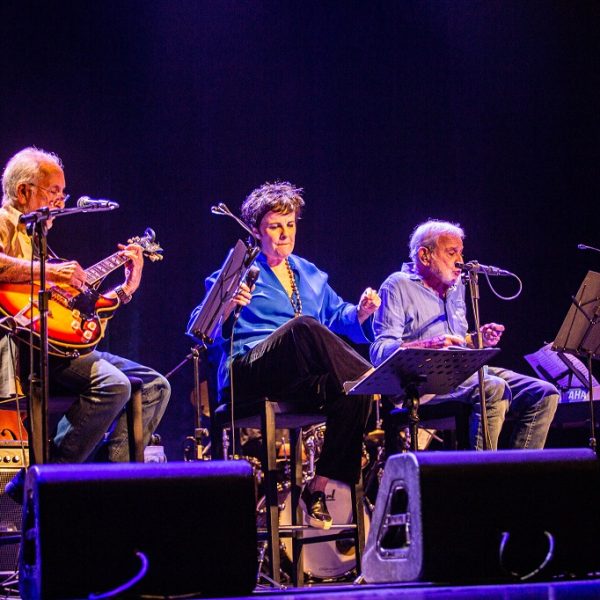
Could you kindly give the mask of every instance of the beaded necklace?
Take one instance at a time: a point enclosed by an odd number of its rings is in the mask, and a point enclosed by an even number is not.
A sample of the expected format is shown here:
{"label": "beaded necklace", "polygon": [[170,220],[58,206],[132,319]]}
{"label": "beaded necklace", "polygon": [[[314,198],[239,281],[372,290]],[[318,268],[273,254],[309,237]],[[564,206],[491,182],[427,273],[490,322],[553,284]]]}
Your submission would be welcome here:
{"label": "beaded necklace", "polygon": [[286,257],[285,263],[289,278],[292,292],[289,298],[294,312],[294,316],[297,317],[302,314],[302,303],[301,299],[294,274],[289,263],[289,261]]}

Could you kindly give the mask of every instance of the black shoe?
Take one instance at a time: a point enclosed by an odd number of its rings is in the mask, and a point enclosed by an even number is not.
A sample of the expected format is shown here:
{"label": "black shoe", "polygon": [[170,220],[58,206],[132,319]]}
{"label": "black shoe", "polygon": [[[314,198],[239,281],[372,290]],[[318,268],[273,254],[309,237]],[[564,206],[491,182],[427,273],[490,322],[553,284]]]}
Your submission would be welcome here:
{"label": "black shoe", "polygon": [[319,491],[310,492],[306,486],[301,495],[301,501],[305,504],[305,509],[308,519],[309,525],[313,527],[327,530],[331,528],[333,521],[326,504],[326,498],[324,493]]}
{"label": "black shoe", "polygon": [[22,505],[24,500],[24,494],[25,478],[26,472],[25,468],[21,468],[13,478],[12,480],[7,483],[5,487],[5,491],[6,495],[10,497],[15,503]]}

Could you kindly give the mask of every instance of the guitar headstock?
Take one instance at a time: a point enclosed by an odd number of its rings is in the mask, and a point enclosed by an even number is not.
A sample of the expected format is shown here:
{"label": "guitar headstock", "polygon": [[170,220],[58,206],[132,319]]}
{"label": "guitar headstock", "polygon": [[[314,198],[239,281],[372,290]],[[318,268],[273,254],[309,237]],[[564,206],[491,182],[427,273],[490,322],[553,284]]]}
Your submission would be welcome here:
{"label": "guitar headstock", "polygon": [[162,254],[163,250],[158,242],[155,241],[156,235],[153,229],[147,228],[145,231],[143,236],[136,236],[128,239],[128,243],[138,245],[142,247],[144,255],[153,262],[164,259]]}

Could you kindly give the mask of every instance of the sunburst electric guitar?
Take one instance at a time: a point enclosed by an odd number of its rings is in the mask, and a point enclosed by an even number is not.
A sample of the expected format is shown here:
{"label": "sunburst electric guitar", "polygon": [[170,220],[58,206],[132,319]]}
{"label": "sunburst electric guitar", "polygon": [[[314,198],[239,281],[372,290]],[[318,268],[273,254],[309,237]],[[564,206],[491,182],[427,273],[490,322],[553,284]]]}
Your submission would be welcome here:
{"label": "sunburst electric guitar", "polygon": [[[127,258],[117,252],[85,270],[86,282],[82,290],[63,284],[53,284],[49,286],[50,295],[48,317],[48,334],[49,350],[51,354],[60,355],[75,351],[81,354],[93,350],[104,335],[108,319],[113,316],[120,303],[119,299],[105,296],[99,293],[97,288],[106,276],[127,262]],[[32,285],[28,283],[0,283],[0,313],[13,318],[19,330],[32,331],[39,340],[38,284],[33,283],[33,307],[32,302]],[[155,239],[155,232],[148,227],[143,236],[130,238],[127,243],[141,245],[144,255],[152,261],[162,260],[162,249]]]}

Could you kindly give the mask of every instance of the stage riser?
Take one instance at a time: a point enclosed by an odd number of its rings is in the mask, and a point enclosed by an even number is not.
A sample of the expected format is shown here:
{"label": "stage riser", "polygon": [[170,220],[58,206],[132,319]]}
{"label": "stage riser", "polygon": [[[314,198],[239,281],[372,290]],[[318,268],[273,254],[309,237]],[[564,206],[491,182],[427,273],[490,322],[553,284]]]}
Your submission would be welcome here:
{"label": "stage riser", "polygon": [[257,556],[254,482],[250,465],[243,461],[188,463],[101,465],[51,465],[30,468],[27,479],[27,500],[24,523],[24,544],[20,564],[21,594],[24,599],[81,598],[115,589],[127,582],[139,572],[141,563],[135,552],[141,551],[148,559],[148,573],[134,589],[135,595],[240,595],[250,593],[256,584]]}
{"label": "stage riser", "polygon": [[[570,573],[583,574],[600,569],[600,528],[597,512],[600,505],[600,477],[598,460],[592,451],[584,449],[562,450],[477,452],[437,452],[395,455],[388,460],[380,487],[362,565],[366,582],[397,582],[412,581],[459,582],[514,580],[510,572],[526,576],[541,564],[549,550],[550,533],[555,548],[547,566],[537,575],[541,578]],[[505,532],[509,533],[501,565],[499,558],[501,540]]]}

